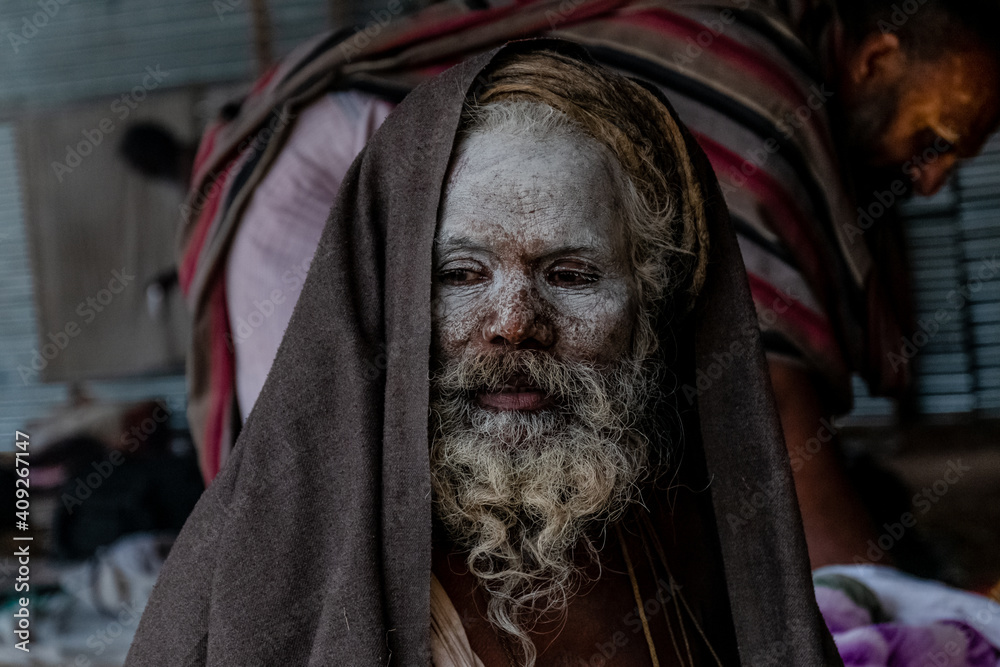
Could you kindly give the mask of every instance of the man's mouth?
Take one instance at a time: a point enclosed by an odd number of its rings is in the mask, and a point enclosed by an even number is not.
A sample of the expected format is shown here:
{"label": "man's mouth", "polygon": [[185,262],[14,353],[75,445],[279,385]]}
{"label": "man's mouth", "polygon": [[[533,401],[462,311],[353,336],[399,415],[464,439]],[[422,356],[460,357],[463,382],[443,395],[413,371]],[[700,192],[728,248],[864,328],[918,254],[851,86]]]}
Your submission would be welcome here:
{"label": "man's mouth", "polygon": [[533,411],[543,409],[553,405],[553,398],[534,383],[528,377],[516,377],[511,379],[498,389],[480,389],[475,392],[475,398],[478,405],[483,408],[500,411]]}

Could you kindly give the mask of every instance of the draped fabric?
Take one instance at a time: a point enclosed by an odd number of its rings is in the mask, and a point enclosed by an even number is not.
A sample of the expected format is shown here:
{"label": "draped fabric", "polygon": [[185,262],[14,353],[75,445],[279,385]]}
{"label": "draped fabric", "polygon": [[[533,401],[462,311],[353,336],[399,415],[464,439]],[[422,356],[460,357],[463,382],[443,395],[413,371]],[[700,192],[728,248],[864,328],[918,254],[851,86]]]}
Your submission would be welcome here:
{"label": "draped fabric", "polygon": [[444,589],[433,574],[431,580],[430,605],[431,639],[430,638],[431,664],[435,667],[484,667],[470,646],[460,617]]}
{"label": "draped fabric", "polygon": [[[460,64],[412,92],[382,125],[348,172],[322,236],[307,279],[269,377],[226,466],[201,499],[168,558],[139,627],[127,663],[130,667],[212,665],[428,665],[430,658],[431,507],[428,420],[432,247],[443,185],[464,101],[495,60],[532,49],[553,49],[578,60],[588,58],[580,48],[562,41],[520,41]],[[682,534],[689,558],[701,563],[720,591],[700,604],[726,616],[735,664],[841,665],[814,600],[805,543],[744,270],[722,198],[705,156],[663,99],[664,121],[674,126],[676,154],[686,161],[701,197],[710,248],[706,279],[692,311],[659,331],[661,340],[676,341],[674,372],[683,383],[731,349],[745,349],[692,405],[683,408],[682,470],[700,485],[684,484],[697,513],[700,532]],[[662,536],[671,535],[668,510],[650,514]],[[673,508],[672,499],[658,496],[650,507]],[[761,511],[745,512],[749,497]],[[377,357],[381,373],[369,372]]]}
{"label": "draped fabric", "polygon": [[[906,367],[889,368],[886,353],[899,344],[902,329],[886,303],[889,297],[874,274],[865,232],[858,224],[837,151],[837,101],[827,83],[833,4],[825,0],[721,3],[607,0],[543,0],[476,11],[441,5],[409,18],[394,18],[381,29],[324,35],[301,47],[261,80],[234,118],[210,128],[202,144],[182,235],[181,281],[196,319],[189,361],[189,417],[206,481],[214,479],[233,445],[240,421],[234,398],[233,324],[226,313],[226,261],[255,189],[268,174],[302,110],[329,91],[354,90],[397,102],[417,83],[472,54],[523,36],[550,34],[582,43],[597,61],[654,84],[667,95],[708,156],[721,185],[735,225],[768,355],[798,364],[812,373],[832,412],[845,412],[852,403],[851,373],[863,373],[875,391],[895,393],[907,382]],[[699,376],[684,392],[693,401],[708,380]],[[254,398],[252,386],[243,401]],[[276,234],[283,221],[274,220]]]}
{"label": "draped fabric", "polygon": [[395,105],[359,91],[349,90],[324,94],[299,113],[279,156],[257,186],[240,219],[239,226],[225,260],[226,305],[235,364],[236,396],[242,423],[256,401],[286,329],[333,202],[347,170],[377,128]]}

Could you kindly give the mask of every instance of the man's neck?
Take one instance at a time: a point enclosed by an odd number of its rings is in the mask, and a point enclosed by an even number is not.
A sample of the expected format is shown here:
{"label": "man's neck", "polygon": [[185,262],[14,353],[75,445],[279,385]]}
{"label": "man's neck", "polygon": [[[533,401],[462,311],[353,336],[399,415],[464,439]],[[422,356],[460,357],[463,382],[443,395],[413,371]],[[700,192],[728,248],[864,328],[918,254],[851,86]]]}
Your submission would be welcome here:
{"label": "man's neck", "polygon": [[[682,618],[691,651],[699,665],[701,659],[710,659],[694,625],[706,623],[699,608],[715,598],[713,591],[722,579],[700,570],[694,548],[678,549],[672,540],[658,540],[655,546],[634,520],[609,528],[605,539],[600,540],[600,561],[585,568],[584,575],[588,580],[570,600],[563,617],[540,622],[528,632],[538,652],[538,665],[574,667],[593,664],[627,667],[653,665],[647,631],[654,642],[653,649],[661,666],[680,664],[671,637],[673,633],[683,655],[685,649],[678,619]],[[491,624],[486,613],[488,598],[475,576],[469,572],[466,562],[468,554],[445,539],[435,539],[431,567],[458,614],[471,647],[486,667],[521,664],[518,644]],[[676,530],[697,539],[698,531],[685,531],[685,526],[677,525]],[[669,575],[661,561],[661,554],[671,562]],[[644,608],[640,614],[635,594],[637,589]],[[691,612],[675,597],[683,594]],[[619,538],[619,526],[625,547]]]}

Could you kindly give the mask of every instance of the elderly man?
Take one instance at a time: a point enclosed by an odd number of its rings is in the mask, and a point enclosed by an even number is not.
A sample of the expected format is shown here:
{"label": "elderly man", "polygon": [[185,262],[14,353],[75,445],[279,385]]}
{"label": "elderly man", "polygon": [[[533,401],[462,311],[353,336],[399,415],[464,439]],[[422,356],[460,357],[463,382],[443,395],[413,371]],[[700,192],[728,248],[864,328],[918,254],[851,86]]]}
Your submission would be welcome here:
{"label": "elderly man", "polygon": [[[204,495],[168,559],[129,655],[128,665],[545,665],[840,664],[816,609],[791,483],[737,246],[708,163],[671,110],[647,88],[590,63],[579,47],[549,40],[517,43],[458,66],[414,91],[376,133],[345,178],[273,370],[226,467]],[[736,346],[747,348],[715,391],[688,406],[676,389],[705,361]],[[775,490],[744,532],[716,529],[759,483]]]}
{"label": "elderly man", "polygon": [[[928,195],[940,187],[957,158],[975,154],[995,124],[1000,107],[996,41],[990,30],[1000,19],[996,3],[976,0],[844,3],[842,14],[831,0],[707,3],[543,0],[479,11],[437,6],[409,20],[375,21],[353,35],[341,33],[309,43],[263,80],[233,122],[213,127],[206,135],[191,197],[180,278],[196,313],[195,341],[191,351],[190,418],[208,482],[224,463],[241,425],[253,407],[298,295],[330,203],[351,160],[398,99],[419,80],[466,55],[520,36],[550,33],[584,44],[599,61],[646,79],[667,93],[709,157],[734,220],[762,330],[814,565],[852,561],[865,552],[874,532],[841,467],[836,439],[823,424],[852,405],[851,374],[862,374],[875,393],[894,393],[906,385],[908,367],[891,361],[909,324],[893,229],[886,216],[870,216],[911,189]],[[688,402],[711,391],[720,372],[728,372],[730,356],[721,356],[681,388]],[[730,517],[735,531],[753,508]]]}

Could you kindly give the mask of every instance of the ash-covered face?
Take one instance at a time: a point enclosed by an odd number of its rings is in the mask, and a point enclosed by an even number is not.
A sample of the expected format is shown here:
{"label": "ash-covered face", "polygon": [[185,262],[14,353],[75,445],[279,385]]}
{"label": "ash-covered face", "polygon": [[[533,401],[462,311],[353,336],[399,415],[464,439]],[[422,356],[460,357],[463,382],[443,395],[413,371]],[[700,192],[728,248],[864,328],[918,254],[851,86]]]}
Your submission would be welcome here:
{"label": "ash-covered face", "polygon": [[488,617],[498,627],[518,639],[529,657],[534,650],[523,629],[548,612],[561,612],[581,580],[581,554],[597,557],[587,529],[620,516],[638,497],[650,457],[647,417],[658,394],[658,367],[632,344],[639,315],[636,288],[615,196],[615,166],[595,141],[575,131],[524,131],[483,130],[462,140],[445,191],[435,245],[433,330],[434,370],[431,380],[431,471],[435,516],[445,525],[453,542],[469,551],[468,566],[489,593]]}
{"label": "ash-covered face", "polygon": [[[624,234],[614,204],[612,171],[607,158],[592,139],[576,134],[540,141],[532,137],[491,132],[473,134],[464,141],[445,190],[435,248],[435,355],[443,362],[473,355],[491,355],[518,350],[541,350],[560,360],[607,364],[619,358],[630,348],[635,311],[635,289],[627,257]],[[516,382],[495,391],[479,391],[475,399],[484,409],[529,411],[543,409],[549,404],[538,388]]]}

